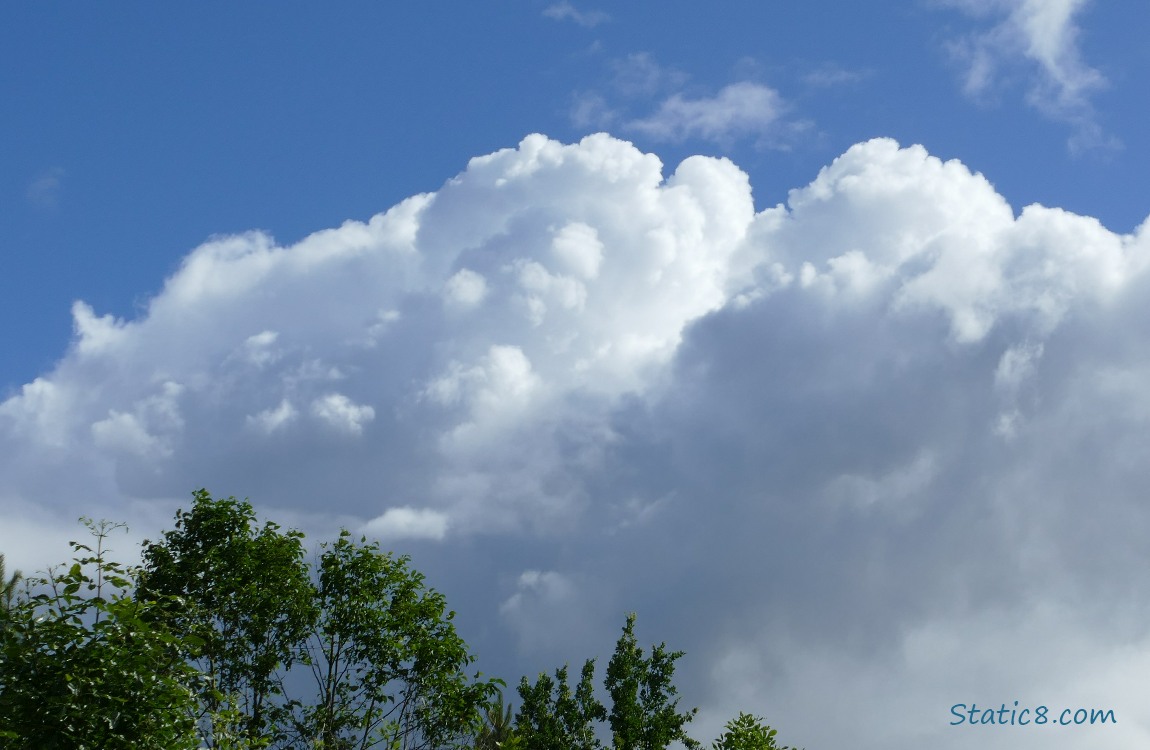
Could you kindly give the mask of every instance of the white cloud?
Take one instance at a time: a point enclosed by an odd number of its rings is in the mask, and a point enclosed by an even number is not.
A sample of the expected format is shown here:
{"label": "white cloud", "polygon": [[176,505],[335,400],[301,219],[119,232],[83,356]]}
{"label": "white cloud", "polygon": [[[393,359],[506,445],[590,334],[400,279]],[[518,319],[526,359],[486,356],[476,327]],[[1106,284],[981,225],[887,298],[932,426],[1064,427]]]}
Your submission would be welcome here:
{"label": "white cloud", "polygon": [[95,446],[116,453],[132,454],[139,457],[160,456],[169,457],[172,453],[169,437],[178,434],[185,424],[181,415],[178,400],[184,389],[180,384],[169,381],[164,383],[160,391],[139,399],[133,404],[131,412],[123,412],[114,408],[109,409],[107,417],[91,424],[91,434]]}
{"label": "white cloud", "polygon": [[472,308],[481,303],[487,293],[487,284],[483,276],[468,269],[462,269],[448,279],[445,288],[445,299],[450,306],[465,309]]}
{"label": "white cloud", "polygon": [[[1129,574],[1150,564],[1146,460],[1150,238],[1145,227],[1118,235],[1091,218],[1039,205],[1015,211],[988,180],[957,163],[882,139],[853,146],[780,205],[755,213],[748,177],[728,160],[691,157],[666,176],[658,158],[602,133],[567,146],[534,134],[513,148],[478,157],[439,190],[284,248],[260,233],[218,238],[194,250],[137,318],[121,321],[77,303],[74,342],[55,367],[0,403],[0,515],[0,546],[25,570],[62,559],[67,551],[28,547],[26,535],[73,536],[52,523],[97,510],[151,534],[192,487],[252,498],[268,516],[328,530],[341,524],[420,548],[420,563],[452,589],[452,607],[485,634],[484,671],[510,679],[610,651],[625,611],[637,609],[642,637],[688,651],[679,665],[685,705],[702,705],[698,735],[706,740],[741,709],[767,715],[789,745],[842,746],[865,731],[890,750],[967,747],[971,736],[948,726],[950,704],[972,700],[1114,705],[1122,722],[1112,734],[1060,734],[1060,747],[1124,746],[1145,739],[1150,713],[1130,698],[1150,649],[1145,628],[1150,602]],[[1020,750],[1049,746],[1049,733],[981,733],[980,747]]]}
{"label": "white cloud", "polygon": [[92,424],[92,435],[96,446],[114,451],[124,451],[144,456],[160,449],[158,440],[144,429],[135,416],[112,410],[108,417]]}
{"label": "white cloud", "polygon": [[712,141],[721,141],[748,136],[766,136],[778,129],[786,107],[779,93],[770,87],[752,82],[744,81],[725,86],[715,97],[689,99],[680,94],[676,94],[663,101],[656,112],[646,117],[629,122],[627,127],[659,140],[670,141],[681,141],[688,138],[699,138]]}
{"label": "white cloud", "polygon": [[565,269],[586,280],[592,280],[596,278],[603,260],[604,246],[599,240],[597,231],[592,227],[580,222],[574,222],[566,225],[556,232],[552,240],[551,249],[553,256]]}
{"label": "white cloud", "polygon": [[299,415],[297,410],[285,397],[276,408],[264,410],[254,415],[249,415],[246,419],[247,424],[252,428],[265,434],[270,434],[283,428],[294,420]]}
{"label": "white cloud", "polygon": [[610,20],[610,15],[600,10],[584,11],[580,10],[566,0],[549,5],[543,12],[544,16],[558,21],[569,20],[581,26],[592,28],[602,23]]}
{"label": "white cloud", "polygon": [[244,358],[252,364],[258,367],[272,363],[281,356],[272,348],[278,338],[278,332],[266,330],[248,337],[244,342],[242,346]]}
{"label": "white cloud", "polygon": [[745,79],[761,75],[754,60],[745,59],[738,67],[737,75],[744,79],[725,86],[712,96],[691,96],[685,92],[691,77],[681,70],[660,64],[649,53],[634,53],[607,61],[609,75],[600,88],[575,92],[570,113],[571,122],[580,129],[617,129],[646,136],[655,141],[680,142],[690,139],[707,140],[725,147],[738,140],[753,139],[755,146],[785,149],[811,125],[810,121],[787,117],[791,108],[778,91],[766,85]]}
{"label": "white cloud", "polygon": [[955,6],[974,16],[988,16],[1001,19],[989,30],[970,35],[953,43],[952,50],[965,65],[964,90],[972,96],[983,97],[1000,84],[1003,71],[1025,60],[1035,70],[1026,100],[1049,117],[1074,124],[1077,132],[1071,143],[1072,148],[1081,148],[1117,145],[1117,141],[1105,135],[1098,123],[1090,97],[1107,86],[1107,79],[1083,60],[1078,42],[1081,30],[1075,20],[1089,4],[1089,0],[956,0],[947,4]]}
{"label": "white cloud", "polygon": [[448,528],[448,519],[445,514],[431,509],[403,506],[390,508],[381,515],[365,523],[361,531],[367,534],[376,535],[390,542],[402,539],[425,539],[440,540],[444,538]]}
{"label": "white cloud", "polygon": [[330,393],[314,400],[311,408],[314,415],[338,430],[357,436],[362,434],[364,426],[375,418],[375,411],[371,406],[355,404],[347,396],[337,393]]}

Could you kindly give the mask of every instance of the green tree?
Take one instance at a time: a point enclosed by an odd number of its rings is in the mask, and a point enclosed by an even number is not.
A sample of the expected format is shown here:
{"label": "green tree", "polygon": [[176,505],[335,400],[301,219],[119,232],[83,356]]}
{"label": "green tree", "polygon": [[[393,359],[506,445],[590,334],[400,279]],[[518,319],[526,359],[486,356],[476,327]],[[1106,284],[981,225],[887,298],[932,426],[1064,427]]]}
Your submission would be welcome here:
{"label": "green tree", "polygon": [[521,738],[526,750],[599,750],[603,746],[595,735],[595,723],[607,719],[606,708],[594,697],[594,659],[586,661],[581,672],[581,678],[573,694],[568,684],[568,669],[566,665],[556,670],[554,679],[545,673],[541,673],[533,686],[524,676],[518,688],[522,703],[516,717],[516,735]]}
{"label": "green tree", "polygon": [[[212,748],[221,748],[239,720],[241,733],[248,741],[283,740],[286,710],[282,696],[283,672],[302,656],[302,646],[316,619],[314,591],[304,559],[303,534],[293,530],[282,532],[276,523],[258,524],[251,503],[233,498],[213,499],[205,489],[194,492],[192,510],[177,512],[174,530],[165,532],[160,542],[145,542],[140,587],[141,598],[161,602],[180,601],[180,606],[162,606],[162,621],[180,635],[194,638],[202,643],[194,661],[206,678],[201,695],[203,709],[200,718],[204,741]],[[217,727],[213,717],[232,717]]]}
{"label": "green tree", "polygon": [[458,744],[479,732],[484,710],[496,689],[496,683],[469,679],[465,669],[475,660],[453,625],[454,612],[447,611],[444,595],[426,587],[423,575],[411,569],[409,557],[384,553],[377,543],[354,542],[345,530],[335,542],[326,546],[320,558],[315,592],[318,620],[308,644],[310,665],[318,686],[318,701],[303,708],[298,727],[303,738],[321,748],[369,748],[380,744],[412,750]]}
{"label": "green tree", "polygon": [[498,691],[495,699],[485,709],[485,721],[476,736],[474,750],[511,750],[523,747],[522,739],[515,734],[514,730],[512,709],[510,705],[505,705],[502,691]]}
{"label": "green tree", "polygon": [[605,684],[613,702],[609,717],[615,750],[664,750],[673,741],[680,741],[689,748],[697,748],[701,744],[686,735],[685,726],[693,719],[697,709],[679,713],[677,690],[672,680],[676,661],[684,655],[683,651],[669,652],[664,642],[652,647],[650,657],[645,657],[634,635],[635,613],[630,613],[608,666]]}
{"label": "green tree", "polygon": [[725,731],[713,744],[713,750],[795,750],[795,748],[777,745],[775,738],[778,731],[765,724],[763,719],[741,711],[738,717],[728,722],[725,726]]}
{"label": "green tree", "polygon": [[12,608],[18,586],[23,579],[21,571],[15,569],[10,577],[6,576],[5,556],[0,552],[0,628],[3,628]]}
{"label": "green tree", "polygon": [[49,571],[47,577],[30,579],[29,595],[17,598],[6,595],[9,625],[0,631],[0,748],[7,750],[129,750],[189,750],[199,747],[194,720],[198,674],[185,661],[191,645],[173,635],[149,615],[158,602],[142,602],[132,596],[135,570],[108,560],[105,542],[110,532],[124,526],[82,519],[95,537],[95,548],[72,541],[76,557],[66,572]]}

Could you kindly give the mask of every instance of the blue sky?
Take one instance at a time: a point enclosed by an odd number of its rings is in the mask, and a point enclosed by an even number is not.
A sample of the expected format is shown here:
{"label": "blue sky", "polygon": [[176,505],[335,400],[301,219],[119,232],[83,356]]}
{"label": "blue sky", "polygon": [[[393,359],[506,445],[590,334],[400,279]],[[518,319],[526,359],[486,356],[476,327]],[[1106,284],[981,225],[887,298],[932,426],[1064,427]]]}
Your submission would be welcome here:
{"label": "blue sky", "polygon": [[638,609],[640,634],[688,650],[685,699],[701,707],[698,736],[708,740],[740,709],[767,715],[789,744],[840,748],[864,730],[882,748],[1051,747],[1048,734],[950,728],[952,703],[1030,701],[1120,709],[1119,729],[1066,730],[1057,747],[1128,748],[1150,736],[1137,668],[1150,660],[1146,591],[1124,581],[1146,563],[1143,453],[1150,411],[1140,386],[1149,370],[1146,108],[1148,6],[1072,0],[934,0],[857,3],[592,3],[512,2],[247,6],[22,4],[0,11],[0,514],[0,549],[29,570],[61,559],[80,513],[128,520],[139,537],[161,526],[195,487],[249,497],[270,514],[322,536],[343,524],[409,547],[460,611],[491,670],[510,678],[608,650],[626,609]]}
{"label": "blue sky", "polygon": [[[924,145],[942,158],[956,158],[988,176],[1016,208],[1036,201],[1097,217],[1115,231],[1128,232],[1144,218],[1141,155],[1148,148],[1144,100],[1135,94],[1147,60],[1135,8],[1092,3],[1077,11],[1079,58],[1108,81],[1087,97],[1103,137],[1123,144],[1073,155],[1064,145],[1076,128],[1025,103],[1041,74],[1023,55],[1003,53],[997,79],[977,98],[962,94],[964,67],[948,49],[994,25],[1000,13],[982,19],[938,3],[810,3],[787,8],[756,2],[729,3],[720,14],[696,4],[633,4],[626,8],[546,16],[547,3],[505,2],[436,9],[397,4],[357,4],[322,13],[301,3],[266,11],[211,4],[160,9],[128,4],[115,9],[24,5],[4,10],[1,83],[4,99],[0,237],[10,264],[3,281],[0,333],[6,351],[0,379],[10,389],[51,366],[70,334],[69,303],[83,298],[102,311],[131,317],[188,250],[211,235],[260,228],[286,243],[349,218],[364,218],[410,194],[434,189],[475,155],[512,145],[530,131],[569,141],[604,126],[673,164],[692,152],[728,156],[751,175],[758,206],[777,203],[848,146],[876,135]],[[756,134],[735,134],[719,143],[702,137],[660,138],[622,124],[649,115],[671,94],[705,99],[741,80],[777,90],[800,133],[763,145]],[[612,121],[573,119],[581,97],[596,97],[620,114]]]}

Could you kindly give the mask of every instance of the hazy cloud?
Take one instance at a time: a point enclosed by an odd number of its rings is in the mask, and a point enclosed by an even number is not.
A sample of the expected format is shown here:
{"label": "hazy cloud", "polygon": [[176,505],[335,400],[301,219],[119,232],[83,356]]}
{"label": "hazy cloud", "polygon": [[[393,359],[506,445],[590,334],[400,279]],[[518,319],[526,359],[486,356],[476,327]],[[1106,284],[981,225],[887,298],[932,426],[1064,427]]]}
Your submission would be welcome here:
{"label": "hazy cloud", "polygon": [[833,63],[826,63],[802,75],[802,81],[808,85],[823,88],[846,85],[856,83],[873,75],[873,71],[866,69],[861,70],[845,68]]}
{"label": "hazy cloud", "polygon": [[605,12],[597,10],[585,11],[580,10],[566,0],[562,0],[547,7],[543,12],[543,16],[559,21],[570,20],[581,26],[591,28],[610,20],[610,16]]}
{"label": "hazy cloud", "polygon": [[59,203],[63,179],[65,172],[61,167],[52,167],[39,174],[29,185],[26,191],[26,196],[30,203],[38,208],[45,209],[56,208]]}

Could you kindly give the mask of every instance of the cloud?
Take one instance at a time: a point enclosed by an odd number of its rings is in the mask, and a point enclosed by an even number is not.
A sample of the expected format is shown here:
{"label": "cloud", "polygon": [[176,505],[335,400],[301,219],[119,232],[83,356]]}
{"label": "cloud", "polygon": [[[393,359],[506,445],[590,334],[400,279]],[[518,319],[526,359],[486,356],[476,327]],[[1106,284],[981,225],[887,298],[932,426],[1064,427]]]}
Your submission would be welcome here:
{"label": "cloud", "polygon": [[587,28],[591,28],[610,20],[610,15],[602,11],[597,10],[591,11],[580,11],[567,0],[563,0],[547,7],[543,12],[543,16],[559,21],[569,20]]}
{"label": "cloud", "polygon": [[[350,222],[283,248],[261,232],[217,238],[192,251],[136,320],[99,315],[83,302],[74,306],[75,339],[59,366],[0,405],[0,441],[29,458],[25,469],[6,476],[8,498],[52,486],[65,498],[93,486],[108,496],[177,498],[205,483],[236,494],[276,496],[286,511],[307,507],[320,492],[346,493],[352,500],[344,512],[367,520],[415,495],[452,518],[450,527],[475,530],[557,524],[584,502],[576,485],[564,478],[568,464],[593,463],[613,399],[642,385],[672,356],[686,321],[723,304],[728,261],[753,210],[745,175],[728,162],[692,158],[665,179],[659,159],[602,134],[569,147],[532,135],[517,147],[478,158],[435,194],[416,196],[365,222]],[[376,492],[363,495],[364,480],[344,464],[381,454],[371,473]],[[568,419],[587,420],[586,429],[537,437]],[[506,504],[506,513],[487,513],[492,502]]]}
{"label": "cloud", "polygon": [[466,309],[475,307],[482,302],[487,293],[487,284],[485,278],[481,275],[468,269],[462,269],[448,279],[445,288],[445,300],[449,306]]}
{"label": "cloud", "polygon": [[270,434],[283,428],[294,420],[299,415],[297,410],[285,397],[275,409],[267,409],[253,415],[246,417],[246,423],[254,429],[265,434]]}
{"label": "cloud", "polygon": [[609,72],[603,92],[595,90],[576,92],[570,114],[573,125],[582,129],[600,128],[609,130],[625,118],[625,111],[637,105],[642,106],[652,102],[662,94],[677,90],[687,83],[689,76],[680,70],[659,64],[649,53],[639,52],[610,60],[607,65]]}
{"label": "cloud", "polygon": [[58,207],[65,171],[59,167],[52,167],[39,174],[29,185],[26,191],[26,197],[33,206],[42,209],[50,209]]}
{"label": "cloud", "polygon": [[[653,141],[677,143],[692,139],[708,141],[726,148],[743,139],[752,139],[757,147],[788,149],[796,137],[810,128],[810,121],[789,117],[791,107],[777,90],[751,80],[740,80],[722,87],[714,96],[692,97],[683,92],[691,77],[686,72],[658,63],[649,53],[641,52],[610,60],[607,65],[610,74],[601,88],[575,92],[569,118],[579,128],[617,129],[647,137]],[[756,76],[758,66],[753,60],[745,59],[737,67]]]}
{"label": "cloud", "polygon": [[982,97],[999,84],[1003,71],[1025,60],[1036,72],[1027,95],[1027,102],[1052,119],[1068,122],[1076,127],[1076,135],[1071,141],[1072,149],[1117,145],[1117,141],[1105,134],[1098,123],[1091,97],[1108,85],[1106,78],[1082,59],[1078,41],[1081,30],[1075,20],[1088,5],[1088,0],[958,0],[949,4],[977,17],[988,16],[1001,19],[989,30],[970,35],[953,43],[951,49],[965,65],[964,90],[971,96]]}
{"label": "cloud", "polygon": [[363,532],[378,536],[389,541],[401,539],[425,539],[440,540],[444,538],[448,527],[448,520],[445,514],[429,509],[420,509],[405,506],[387,509],[382,515],[367,522],[362,528]]}
{"label": "cloud", "polygon": [[312,404],[312,413],[321,420],[338,430],[356,436],[362,434],[364,425],[372,421],[376,415],[372,406],[355,404],[345,395],[338,393],[330,393],[314,400]]}
{"label": "cloud", "polygon": [[825,63],[804,74],[801,80],[808,85],[821,88],[826,88],[854,84],[873,75],[873,71],[868,69],[848,69],[833,63]]}
{"label": "cloud", "polygon": [[686,84],[689,78],[687,74],[675,68],[659,64],[648,52],[630,53],[625,57],[612,60],[609,64],[611,72],[611,88],[625,98],[651,97],[669,89],[676,89]]}
{"label": "cloud", "polygon": [[675,94],[663,101],[655,112],[646,117],[630,121],[627,128],[644,134],[658,141],[678,142],[691,138],[722,142],[749,136],[767,138],[783,131],[782,118],[787,108],[780,94],[770,87],[752,82],[744,81],[727,85],[711,98],[689,99],[680,94]]}
{"label": "cloud", "polygon": [[510,679],[609,653],[626,611],[637,610],[640,639],[686,650],[677,680],[685,704],[702,707],[694,735],[709,740],[741,709],[767,716],[787,744],[836,747],[858,741],[895,750],[979,746],[1020,750],[1050,746],[1051,731],[994,731],[948,725],[958,702],[1114,708],[1119,725],[1060,732],[1059,748],[1132,747],[1150,738],[1138,681],[1150,657],[1150,600],[1133,573],[1150,564],[1146,461],[1150,236],[1145,225],[1126,235],[1052,206],[1012,207],[983,175],[884,138],[853,146],[780,205],[755,212],[749,178],[728,160],[691,156],[672,170],[630,144],[601,133],[567,145],[533,134],[514,147],[476,158],[436,192],[415,196],[364,222],[350,222],[284,247],[259,232],[214,239],[193,251],[136,318],[123,321],[76,304],[74,339],[55,367],[0,402],[0,515],[0,547],[25,572],[63,559],[61,521],[82,514],[128,520],[139,534],[153,533],[193,487],[251,498],[265,515],[321,533],[343,524],[409,550],[459,614],[462,632],[478,639],[484,672]]}

